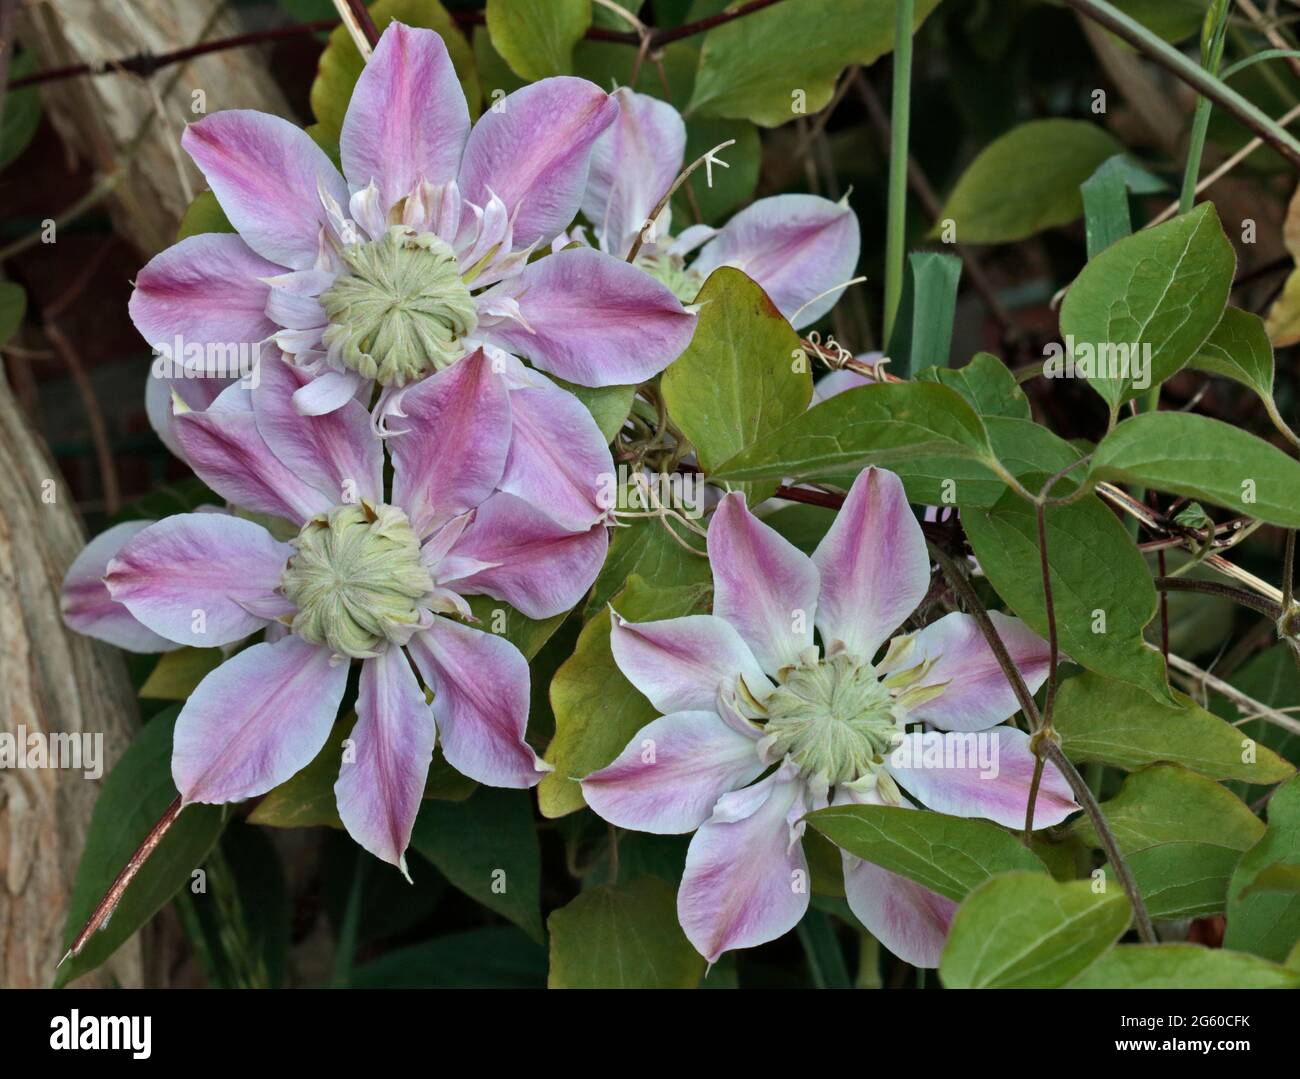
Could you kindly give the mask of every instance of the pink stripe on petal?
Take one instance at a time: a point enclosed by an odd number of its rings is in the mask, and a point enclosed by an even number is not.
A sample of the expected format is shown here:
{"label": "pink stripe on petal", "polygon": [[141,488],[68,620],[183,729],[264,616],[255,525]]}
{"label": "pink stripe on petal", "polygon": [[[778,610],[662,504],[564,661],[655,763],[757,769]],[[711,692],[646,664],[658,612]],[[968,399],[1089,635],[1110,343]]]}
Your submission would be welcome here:
{"label": "pink stripe on petal", "polygon": [[293,613],[293,606],[275,592],[292,547],[274,540],[261,525],[222,513],[193,513],[170,516],[149,526],[125,544],[108,565],[104,580],[111,596],[151,630],[170,640],[196,647],[215,647],[236,642],[264,627],[269,616]]}
{"label": "pink stripe on petal", "polygon": [[500,481],[508,453],[511,430],[511,412],[506,384],[482,349],[403,391],[399,407],[405,415],[389,422],[401,432],[387,440],[394,466],[393,500],[407,512],[418,535],[424,537],[455,516],[474,508],[488,497]]}
{"label": "pink stripe on petal", "polygon": [[648,224],[649,216],[671,185],[683,164],[686,139],[686,127],[678,111],[670,104],[622,86],[611,95],[620,108],[617,120],[595,141],[582,211],[600,239],[602,249],[619,258],[625,258],[637,234]]}
{"label": "pink stripe on petal", "polygon": [[180,646],[157,634],[138,621],[125,606],[113,600],[103,579],[108,566],[125,544],[157,522],[149,521],[131,521],[114,526],[92,539],[70,565],[63,582],[61,594],[61,610],[65,624],[77,632],[137,653],[166,652]]}
{"label": "pink stripe on petal", "polygon": [[321,188],[341,206],[348,202],[347,186],[323,150],[303,130],[285,119],[251,110],[222,110],[186,127],[181,142],[204,175],[231,223],[252,249],[264,257],[294,270],[312,267],[318,255],[320,227],[328,220],[319,192]]}
{"label": "pink stripe on petal", "polygon": [[493,193],[501,199],[514,220],[513,241],[515,250],[552,239],[570,224],[578,212],[587,177],[592,143],[617,118],[617,104],[595,84],[573,77],[548,77],[511,93],[496,107],[488,108],[470,133],[459,173],[461,195],[480,206],[486,206]]}
{"label": "pink stripe on petal", "polygon": [[[299,524],[315,514],[329,509],[334,504],[327,496],[290,470],[267,446],[257,428],[257,421],[251,408],[226,408],[219,402],[204,412],[191,412],[173,417],[172,429],[192,468],[211,489],[241,508],[285,518]],[[226,392],[242,392],[237,385]]]}
{"label": "pink stripe on petal", "polygon": [[761,699],[771,686],[750,649],[731,624],[714,615],[695,615],[660,621],[631,623],[614,613],[611,624],[611,647],[616,664],[633,685],[661,712],[696,711],[717,711],[719,689],[728,680],[743,678],[751,693]]}
{"label": "pink stripe on petal", "polygon": [[[938,657],[924,679],[926,684],[949,683],[942,695],[911,710],[913,716],[946,730],[975,731],[995,726],[1013,715],[1019,706],[1011,686],[973,617],[956,611],[923,628],[913,636],[913,648],[894,665],[910,667],[930,657]],[[1046,679],[1049,665],[1049,645],[1019,619],[995,611],[989,615],[1011,657],[1023,675],[1031,693],[1036,692]]]}
{"label": "pink stripe on petal", "polygon": [[958,904],[904,877],[841,851],[847,901],[854,914],[868,931],[895,956],[916,967],[936,969]]}
{"label": "pink stripe on petal", "polygon": [[350,735],[356,755],[343,761],[334,790],[339,814],[349,834],[366,850],[406,872],[404,855],[421,802],[436,740],[436,728],[433,714],[401,648],[390,647],[377,657],[362,662],[356,710],[358,719]]}
{"label": "pink stripe on petal", "polygon": [[924,536],[909,506],[901,481],[894,473],[872,467],[860,472],[833,524],[812,555],[822,580],[816,622],[825,645],[840,639],[850,652],[869,662],[879,647],[918,606],[929,587],[930,567]]}
{"label": "pink stripe on petal", "polygon": [[774,940],[795,927],[809,905],[808,870],[801,844],[792,838],[790,816],[804,813],[801,782],[780,770],[755,785],[720,797],[710,820],[703,824],[690,842],[678,896],[678,918],[691,944],[712,964],[724,951],[755,946]]}
{"label": "pink stripe on petal", "polygon": [[[885,767],[898,784],[934,811],[965,817],[982,817],[1011,828],[1023,828],[1035,764],[1028,735],[1014,728],[1003,726],[980,732],[915,732],[905,735],[903,744],[886,758]],[[1056,825],[1079,808],[1063,775],[1049,762],[1045,768],[1035,806],[1034,828]]]}
{"label": "pink stripe on petal", "polygon": [[593,584],[608,551],[608,532],[601,523],[579,533],[562,528],[537,508],[512,495],[498,492],[478,508],[472,521],[452,549],[452,558],[471,560],[491,566],[454,581],[455,591],[465,594],[481,593],[506,601],[530,618],[547,618],[573,608]]}
{"label": "pink stripe on petal", "polygon": [[469,109],[445,44],[437,33],[392,22],[384,31],[353,92],[342,127],[339,146],[343,169],[353,192],[363,189],[373,180],[379,187],[381,212],[386,213],[421,180],[438,185],[456,176],[470,127]]}
{"label": "pink stripe on petal", "polygon": [[267,792],[305,767],[323,747],[335,721],[347,682],[348,663],[330,664],[330,652],[290,635],[275,643],[258,644],[237,654],[205,677],[183,707],[174,731],[172,777],[185,802],[220,803],[238,801]]}
{"label": "pink stripe on petal", "polygon": [[689,344],[697,322],[666,287],[641,270],[607,254],[588,248],[569,248],[530,263],[522,273],[483,295],[485,304],[501,297],[517,299],[520,319],[502,318],[480,324],[479,335],[486,341],[530,359],[534,365],[571,382],[592,387],[639,383],[664,370]]}
{"label": "pink stripe on petal", "polygon": [[823,293],[854,278],[860,249],[860,229],[855,213],[845,205],[807,194],[791,194],[759,199],[733,217],[701,251],[692,268],[705,275],[722,265],[737,267],[757,282],[796,329],[813,323],[833,307],[844,290],[840,288],[816,300]]}
{"label": "pink stripe on petal", "polygon": [[366,407],[353,397],[345,401],[341,408],[320,416],[302,415],[295,406],[295,393],[312,380],[312,376],[273,356],[259,364],[259,383],[252,392],[257,429],[270,450],[284,465],[336,503],[364,499],[379,503],[383,498],[383,449]]}
{"label": "pink stripe on petal", "polygon": [[[152,348],[162,345],[174,351],[177,336],[186,344],[256,345],[271,336],[278,327],[265,313],[271,288],[260,279],[282,272],[282,267],[255,254],[239,236],[230,234],[206,234],[188,237],[152,258],[138,273],[128,307],[133,324]],[[178,365],[185,360],[184,354],[171,357]]]}
{"label": "pink stripe on petal", "polygon": [[548,769],[524,739],[529,711],[530,681],[527,662],[517,648],[504,638],[438,616],[429,629],[413,636],[408,647],[426,685],[434,691],[433,710],[444,755],[454,768],[473,779],[492,786],[520,788],[535,786]]}
{"label": "pink stripe on petal", "polygon": [[812,644],[819,589],[818,570],[810,558],[750,512],[741,493],[730,493],[723,498],[709,523],[707,545],[714,581],[713,613],[733,624],[767,673],[776,674],[781,668],[798,662],[800,652]]}
{"label": "pink stripe on petal", "polygon": [[756,741],[732,729],[714,711],[680,711],[661,717],[641,729],[615,761],[582,780],[583,793],[588,805],[602,818],[618,826],[656,834],[674,834],[692,831],[709,818],[719,797],[756,779],[767,768],[759,756]]}
{"label": "pink stripe on petal", "polygon": [[605,516],[606,509],[601,503],[601,495],[613,484],[614,468],[609,447],[589,410],[572,394],[548,382],[510,391],[512,426],[510,447],[499,488],[537,506],[564,528],[583,531]]}

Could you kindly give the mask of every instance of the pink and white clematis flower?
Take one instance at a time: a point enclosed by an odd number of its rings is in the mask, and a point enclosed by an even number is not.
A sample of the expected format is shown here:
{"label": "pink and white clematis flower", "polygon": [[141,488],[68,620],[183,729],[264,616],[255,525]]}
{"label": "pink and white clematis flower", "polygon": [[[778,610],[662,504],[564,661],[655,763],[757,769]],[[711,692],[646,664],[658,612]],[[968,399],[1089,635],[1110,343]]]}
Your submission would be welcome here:
{"label": "pink and white clematis flower", "polygon": [[600,250],[625,259],[639,235],[643,239],[635,264],[669,286],[682,302],[692,302],[707,276],[720,265],[738,268],[758,283],[796,329],[812,324],[832,308],[855,273],[860,249],[860,227],[849,205],[806,194],[789,194],[759,199],[733,216],[721,230],[703,225],[690,226],[674,239],[671,235],[671,210],[666,207],[652,225],[650,216],[683,167],[686,138],[685,121],[671,104],[623,87],[611,95],[618,104],[618,117],[595,142],[582,212],[593,228]]}
{"label": "pink and white clematis flower", "polygon": [[[529,359],[534,367],[586,387],[638,383],[662,371],[688,344],[696,322],[669,289],[615,257],[584,247],[533,257],[578,214],[594,142],[619,113],[609,95],[582,78],[552,77],[520,89],[488,109],[471,130],[468,107],[443,41],[436,32],[390,23],[358,81],[340,132],[341,173],[306,131],[279,117],[246,110],[220,111],[187,127],[181,143],[199,167],[237,233],[193,235],[158,255],[139,273],[129,307],[136,327],[150,344],[179,363],[183,351],[272,344],[310,377],[294,396],[299,412],[322,415],[382,387],[378,416],[402,415],[402,389],[482,347]],[[565,404],[551,381],[532,370],[516,379],[523,394],[515,413],[531,412],[530,431],[566,430],[566,441],[594,451],[604,441],[593,421]],[[152,415],[166,440],[172,390],[192,409],[206,408],[225,384],[215,379],[173,378],[167,386],[151,379]],[[515,470],[547,472],[554,463],[530,442],[513,448]],[[584,529],[595,517],[565,522]]]}
{"label": "pink and white clematis flower", "polygon": [[[741,494],[727,494],[710,522],[707,542],[714,580],[713,614],[635,624],[613,617],[611,643],[617,666],[663,715],[641,730],[614,762],[581,781],[586,801],[597,814],[616,825],[653,833],[693,832],[678,896],[678,917],[692,945],[712,963],[722,952],[769,942],[794,927],[808,907],[808,868],[800,842],[806,813],[830,804],[858,803],[912,806],[904,791],[935,811],[1023,826],[1035,760],[1025,733],[1003,724],[1018,708],[1013,691],[972,617],[954,612],[914,633],[892,636],[925,597],[931,574],[925,541],[896,474],[870,467],[859,475],[832,527],[810,558],[750,513]],[[913,965],[936,967],[956,903],[891,872],[842,852],[846,896],[855,915],[890,950]],[[1048,666],[1048,645],[1017,619],[993,612],[998,631],[1031,689],[1042,685]],[[1064,778],[1048,764],[1035,808],[1035,828],[1056,824],[1077,808]],[[943,749],[978,732],[995,742],[996,766]]]}
{"label": "pink and white clematis flower", "polygon": [[[302,416],[291,403],[304,375],[278,360],[268,364],[257,391],[231,385],[208,410],[177,415],[175,431],[197,473],[211,488],[243,509],[281,520],[288,543],[252,520],[222,512],[193,513],[115,528],[92,543],[65,583],[65,605],[73,628],[129,647],[150,648],[155,640],[199,647],[229,646],[263,630],[266,640],[237,652],[202,681],[181,711],[175,731],[172,773],[184,802],[224,803],[260,795],[293,776],[320,752],[337,717],[353,659],[361,661],[353,760],[345,759],[335,789],[339,813],[350,834],[366,849],[401,868],[437,739],[449,764],[481,783],[505,787],[532,787],[547,769],[524,740],[529,707],[529,670],[524,656],[506,639],[465,624],[468,595],[483,594],[506,601],[530,617],[545,618],[570,609],[593,583],[607,551],[607,530],[599,523],[580,533],[562,528],[500,485],[509,464],[512,396],[482,350],[410,387],[405,409],[419,423],[390,443],[392,490],[384,486],[384,444],[356,399],[324,416]],[[434,696],[429,705],[415,671]]]}

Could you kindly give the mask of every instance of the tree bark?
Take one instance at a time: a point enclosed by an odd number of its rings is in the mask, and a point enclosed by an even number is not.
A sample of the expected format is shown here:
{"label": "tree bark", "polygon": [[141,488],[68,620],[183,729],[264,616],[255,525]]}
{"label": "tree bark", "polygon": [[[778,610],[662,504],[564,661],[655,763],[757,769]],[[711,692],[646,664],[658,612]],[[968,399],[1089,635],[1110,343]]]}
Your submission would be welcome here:
{"label": "tree bark", "polygon": [[[60,585],[68,566],[86,541],[64,486],[39,437],[30,429],[6,382],[0,377],[0,733],[61,732],[102,734],[105,775],[127,746],[137,722],[137,708],[121,654],[76,634],[64,627],[59,610]],[[0,768],[0,987],[48,987],[63,949],[63,931],[72,884],[100,783],[84,778],[82,770]],[[145,979],[145,942],[138,936],[123,947],[104,968],[78,984],[141,985]]]}

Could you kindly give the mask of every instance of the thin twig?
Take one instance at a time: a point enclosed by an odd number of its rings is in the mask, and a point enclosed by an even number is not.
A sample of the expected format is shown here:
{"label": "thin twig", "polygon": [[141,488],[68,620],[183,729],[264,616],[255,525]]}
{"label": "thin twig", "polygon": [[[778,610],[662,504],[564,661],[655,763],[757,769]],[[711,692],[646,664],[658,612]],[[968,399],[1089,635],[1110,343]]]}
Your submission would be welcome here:
{"label": "thin twig", "polygon": [[1232,685],[1175,654],[1169,656],[1170,666],[1206,688],[1213,690],[1231,701],[1251,719],[1258,718],[1282,728],[1294,734],[1300,734],[1300,721],[1251,697]]}

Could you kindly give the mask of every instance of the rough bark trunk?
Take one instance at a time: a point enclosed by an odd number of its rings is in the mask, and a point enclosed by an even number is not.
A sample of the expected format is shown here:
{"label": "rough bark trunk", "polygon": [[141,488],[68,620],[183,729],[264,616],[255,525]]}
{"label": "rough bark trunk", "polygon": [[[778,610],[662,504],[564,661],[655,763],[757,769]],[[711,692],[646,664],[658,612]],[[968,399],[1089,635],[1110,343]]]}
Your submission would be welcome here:
{"label": "rough bark trunk", "polygon": [[[137,722],[137,709],[122,656],[114,650],[72,633],[61,622],[58,593],[64,572],[86,540],[61,479],[38,437],[30,429],[6,383],[0,377],[0,732],[83,732],[103,734],[105,773],[122,753]],[[0,768],[0,987],[49,986],[63,948],[63,928],[73,880],[100,783],[72,770]],[[123,947],[105,968],[80,984],[141,985],[145,976],[145,942],[138,937]]]}
{"label": "rough bark trunk", "polygon": [[[91,162],[103,179],[122,170],[107,203],[118,232],[149,255],[174,242],[176,228],[194,193],[206,186],[178,144],[182,126],[213,110],[247,107],[287,115],[285,100],[265,67],[263,52],[255,47],[213,53],[160,71],[149,80],[118,74],[49,83],[44,89],[45,110],[72,153]],[[19,39],[39,56],[42,66],[106,61],[137,54],[166,52],[241,31],[237,15],[224,0],[59,0],[58,4],[36,4],[19,20]]]}

